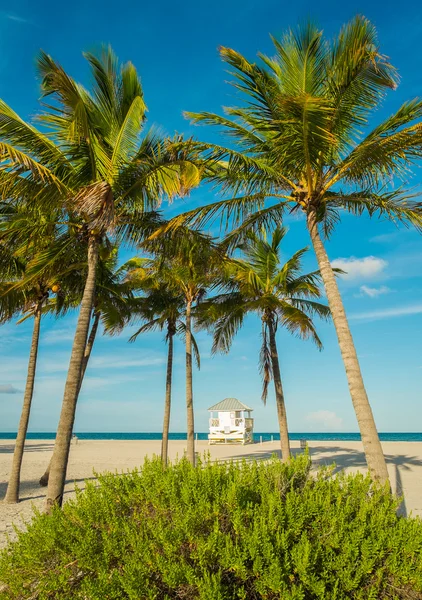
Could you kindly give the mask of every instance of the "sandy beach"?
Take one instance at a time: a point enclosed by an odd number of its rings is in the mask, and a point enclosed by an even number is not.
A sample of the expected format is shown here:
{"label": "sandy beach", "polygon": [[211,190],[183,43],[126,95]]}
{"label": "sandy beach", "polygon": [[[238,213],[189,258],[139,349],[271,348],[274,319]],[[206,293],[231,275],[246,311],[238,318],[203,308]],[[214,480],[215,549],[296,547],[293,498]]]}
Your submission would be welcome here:
{"label": "sandy beach", "polygon": [[[108,440],[102,441],[80,440],[72,445],[67,475],[66,500],[73,495],[75,483],[82,488],[85,480],[94,478],[93,471],[123,472],[141,465],[145,457],[160,453],[160,441],[118,441]],[[38,481],[48,464],[53,451],[53,441],[43,440],[32,440],[27,443],[22,469],[21,490],[21,502],[16,505],[0,504],[0,548],[7,543],[7,533],[13,537],[12,523],[20,525],[31,517],[33,507],[43,508],[45,489],[38,486]],[[405,495],[400,512],[405,515],[422,516],[422,442],[383,442],[383,448],[387,460],[392,487],[394,492]],[[336,469],[345,469],[349,472],[365,471],[365,462],[361,442],[316,442],[308,442],[314,466],[337,463]],[[204,441],[199,441],[196,448],[199,453],[210,451],[212,459],[265,459],[278,452],[279,442],[272,442],[243,446],[226,445],[210,446]],[[6,440],[0,440],[0,499],[4,497],[13,455],[13,442]],[[185,441],[171,441],[169,447],[170,460],[182,456],[185,448]],[[293,453],[300,452],[299,442],[292,442]]]}

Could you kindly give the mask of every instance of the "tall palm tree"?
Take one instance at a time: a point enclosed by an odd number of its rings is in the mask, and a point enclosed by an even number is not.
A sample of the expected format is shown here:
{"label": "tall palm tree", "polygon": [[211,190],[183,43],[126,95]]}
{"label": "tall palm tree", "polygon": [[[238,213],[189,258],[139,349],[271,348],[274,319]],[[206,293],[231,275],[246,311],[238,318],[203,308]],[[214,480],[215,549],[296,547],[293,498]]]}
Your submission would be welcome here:
{"label": "tall palm tree", "polygon": [[184,303],[184,326],[186,370],[187,443],[187,457],[191,464],[195,465],[194,415],[193,396],[192,354],[195,343],[192,333],[194,316],[192,311],[204,298],[209,290],[217,286],[221,276],[220,271],[223,264],[223,260],[221,252],[210,237],[200,232],[181,226],[177,231],[168,235],[162,235],[159,227],[141,246],[157,256],[159,276],[163,283],[172,294],[182,295]]}
{"label": "tall palm tree", "polygon": [[290,456],[289,434],[276,338],[276,333],[279,326],[304,339],[311,338],[321,350],[322,345],[311,318],[316,315],[323,318],[328,318],[330,314],[329,307],[314,300],[321,297],[319,285],[320,277],[319,271],[302,274],[301,264],[308,247],[298,251],[282,265],[281,258],[281,244],[287,230],[283,228],[276,228],[270,241],[265,235],[249,234],[247,241],[241,247],[243,254],[241,258],[231,260],[227,266],[228,279],[225,285],[229,290],[201,304],[197,321],[199,325],[208,327],[213,333],[214,338],[212,351],[228,352],[234,337],[241,327],[246,316],[250,313],[258,314],[262,323],[262,343],[259,362],[263,381],[262,401],[266,403],[269,383],[273,378],[283,462],[289,460]]}
{"label": "tall palm tree", "polygon": [[[85,375],[92,352],[100,324],[102,323],[104,330],[110,333],[122,330],[125,324],[132,315],[135,305],[134,291],[136,287],[134,281],[127,279],[126,274],[126,265],[118,266],[118,248],[104,246],[100,248],[96,285],[91,318],[91,326],[85,349],[82,365],[78,393],[79,397]],[[73,267],[69,266],[63,283],[57,275],[56,282],[57,295],[46,304],[44,312],[52,312],[59,317],[65,316],[69,310],[77,308],[80,304],[82,296],[86,269],[84,264],[76,263]],[[40,486],[48,486],[51,466],[51,459],[49,465],[39,481]]]}
{"label": "tall palm tree", "polygon": [[61,506],[83,360],[94,298],[99,248],[101,241],[108,235],[133,241],[141,237],[145,229],[145,212],[157,205],[164,195],[170,198],[184,193],[199,182],[199,172],[186,150],[150,131],[142,137],[146,108],[141,83],[135,68],[130,62],[121,66],[109,47],[100,56],[85,54],[91,70],[93,82],[90,92],[68,75],[64,69],[45,53],[41,52],[37,61],[37,69],[42,81],[42,94],[48,101],[38,118],[43,130],[25,122],[4,102],[0,100],[0,193],[3,198],[25,199],[37,204],[61,207],[63,220],[71,220],[74,234],[87,244],[87,273],[75,335],[54,449],[47,495],[47,511],[55,503]]}
{"label": "tall palm tree", "polygon": [[[57,227],[51,214],[31,210],[28,206],[23,205],[1,204],[0,211],[0,242],[2,249],[0,261],[3,274],[3,279],[0,285],[0,302],[3,320],[9,319],[18,313],[22,317],[17,321],[17,325],[30,318],[34,318],[34,323],[22,409],[15,442],[11,471],[4,501],[10,503],[19,503],[20,474],[33,397],[42,315],[45,310],[51,292],[56,290],[55,281],[60,270],[64,268],[59,258],[49,265],[42,275],[28,279],[27,275],[37,258],[37,252],[54,243],[57,231]],[[73,253],[69,253],[69,260],[73,260]]]}
{"label": "tall palm tree", "polygon": [[[182,293],[171,290],[160,274],[160,264],[152,260],[146,270],[146,274],[139,283],[143,287],[145,296],[141,298],[137,298],[133,306],[131,317],[136,320],[140,319],[145,322],[140,329],[131,336],[130,341],[134,341],[140,334],[151,331],[166,331],[165,340],[168,345],[168,351],[166,375],[166,385],[161,452],[161,458],[164,465],[168,463],[168,447],[172,390],[173,358],[174,353],[173,344],[175,334],[186,338],[186,325],[183,319],[185,308],[185,298]],[[195,340],[192,335],[193,351],[198,368],[200,368],[200,359],[199,350]]]}
{"label": "tall palm tree", "polygon": [[[7,503],[15,503],[19,502],[19,492],[21,467],[32,402],[37,361],[40,331],[42,308],[49,294],[49,286],[41,283],[36,284],[29,290],[27,289],[23,292],[18,293],[13,289],[14,285],[9,283],[5,286],[3,282],[1,294],[15,297],[16,308],[20,303],[20,310],[24,312],[25,316],[17,322],[19,323],[28,318],[33,317],[34,321],[25,389],[21,414],[16,438],[11,470],[8,484],[4,501]],[[17,294],[20,298],[16,298]]]}
{"label": "tall palm tree", "polygon": [[219,127],[231,140],[231,148],[205,143],[199,146],[216,165],[213,181],[234,197],[198,209],[174,220],[170,227],[191,223],[201,227],[218,215],[229,225],[235,227],[231,242],[236,243],[246,229],[258,230],[264,224],[279,224],[286,213],[302,214],[312,241],[331,310],[370,473],[381,482],[388,481],[387,468],[364,384],[356,351],[335,277],[324,246],[323,236],[328,237],[340,220],[342,211],[357,215],[382,216],[397,222],[411,223],[422,229],[421,207],[398,182],[409,179],[409,169],[422,155],[422,101],[417,99],[405,103],[392,115],[362,136],[387,90],[397,88],[398,73],[380,52],[374,26],[365,17],[357,17],[342,28],[336,39],[329,40],[312,24],[286,34],[279,40],[273,38],[275,57],[259,54],[259,63],[253,63],[231,48],[220,48],[221,58],[233,69],[234,85],[241,94],[241,107],[225,108],[226,116],[207,113],[187,113],[194,121]]}

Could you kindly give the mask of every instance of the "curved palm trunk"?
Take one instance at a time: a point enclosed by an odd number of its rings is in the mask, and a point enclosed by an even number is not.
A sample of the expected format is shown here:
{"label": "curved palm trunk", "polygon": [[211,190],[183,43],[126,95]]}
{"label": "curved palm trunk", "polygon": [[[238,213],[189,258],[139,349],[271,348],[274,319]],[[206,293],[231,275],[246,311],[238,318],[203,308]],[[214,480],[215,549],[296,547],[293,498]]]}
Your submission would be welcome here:
{"label": "curved palm trunk", "polygon": [[275,391],[276,403],[280,435],[280,442],[282,454],[282,461],[287,462],[290,458],[290,448],[288,427],[285,404],[279,363],[278,352],[276,342],[275,329],[274,324],[270,321],[268,324],[270,347],[271,359]]}
{"label": "curved palm trunk", "polygon": [[164,465],[167,465],[168,457],[168,448],[169,426],[170,422],[171,400],[172,377],[173,359],[173,333],[169,332],[168,345],[168,359],[167,363],[166,386],[165,406],[164,411],[163,430],[161,450],[161,458]]}
{"label": "curved palm trunk", "polygon": [[13,457],[12,467],[9,481],[4,501],[7,503],[15,503],[19,502],[19,497],[20,475],[26,437],[28,426],[33,395],[34,384],[36,369],[39,340],[41,319],[41,307],[37,307],[34,317],[34,325],[28,366],[28,370],[26,383],[23,404],[15,446]]}
{"label": "curved palm trunk", "polygon": [[310,212],[307,217],[308,228],[324,284],[328,301],[331,311],[346,372],[350,392],[360,431],[368,468],[372,478],[383,483],[389,482],[387,468],[374,419],[365,388],[355,347],[334,273],[331,266],[324,246],[320,237],[314,211]]}
{"label": "curved palm trunk", "polygon": [[189,300],[186,307],[186,395],[187,417],[187,458],[192,465],[195,465],[195,453],[194,430],[193,394],[192,373],[192,343],[191,320],[191,314],[192,302]]}
{"label": "curved palm trunk", "polygon": [[[100,318],[100,313],[95,313],[94,322],[90,332],[85,350],[83,362],[78,393],[78,398],[81,389],[84,377],[88,363],[92,350],[97,332]],[[39,486],[45,487],[48,485],[49,477],[51,466],[52,458],[45,472],[39,481]]]}
{"label": "curved palm trunk", "polygon": [[87,343],[88,332],[95,291],[96,272],[98,261],[98,241],[92,235],[89,240],[88,251],[88,272],[72,349],[69,368],[65,387],[62,407],[51,464],[51,468],[46,499],[46,510],[50,511],[54,504],[62,506],[64,488],[71,440],[78,396],[85,350]]}

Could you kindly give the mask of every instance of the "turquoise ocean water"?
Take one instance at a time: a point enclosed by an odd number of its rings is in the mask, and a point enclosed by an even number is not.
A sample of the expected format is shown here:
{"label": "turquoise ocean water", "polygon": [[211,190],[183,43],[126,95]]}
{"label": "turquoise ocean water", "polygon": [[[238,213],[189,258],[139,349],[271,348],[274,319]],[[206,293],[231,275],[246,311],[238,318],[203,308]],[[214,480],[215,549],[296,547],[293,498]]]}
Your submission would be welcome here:
{"label": "turquoise ocean water", "polygon": [[[76,432],[75,433],[79,439],[92,440],[161,440],[161,433],[156,432],[152,433],[90,432]],[[290,439],[295,440],[306,439],[310,441],[360,441],[360,433],[318,433],[300,432],[290,434]],[[397,441],[422,442],[422,433],[379,433],[381,441]],[[27,439],[34,439],[55,440],[55,432],[32,432],[27,435]],[[262,436],[262,441],[279,440],[279,433],[255,432],[254,437],[255,441],[259,442]],[[186,433],[170,433],[169,440],[186,440]],[[10,432],[0,432],[0,439],[6,440],[8,439],[12,440],[16,438],[16,433]],[[199,440],[207,440],[208,433],[198,432],[196,435]]]}

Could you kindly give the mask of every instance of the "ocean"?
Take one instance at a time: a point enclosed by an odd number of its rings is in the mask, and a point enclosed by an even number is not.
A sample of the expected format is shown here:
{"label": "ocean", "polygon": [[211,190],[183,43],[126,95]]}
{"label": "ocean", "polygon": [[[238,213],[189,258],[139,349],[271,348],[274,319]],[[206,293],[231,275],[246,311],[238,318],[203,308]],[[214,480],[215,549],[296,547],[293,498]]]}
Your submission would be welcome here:
{"label": "ocean", "polygon": [[[150,433],[142,432],[138,433],[114,432],[75,432],[76,436],[82,440],[161,440],[162,436],[159,432]],[[296,440],[305,439],[311,441],[360,441],[361,438],[359,433],[330,433],[300,432],[300,433],[290,433],[290,440]],[[406,433],[398,432],[396,433],[379,433],[380,441],[391,441],[422,442],[422,433]],[[264,441],[279,440],[280,438],[279,433],[263,432],[254,432],[254,442]],[[27,439],[55,440],[55,432],[32,432],[27,434]],[[186,440],[186,433],[169,433],[169,440]],[[0,432],[0,439],[7,440],[12,440],[16,438],[16,433],[10,432]],[[208,434],[204,432],[196,434],[198,440],[208,440]]]}

